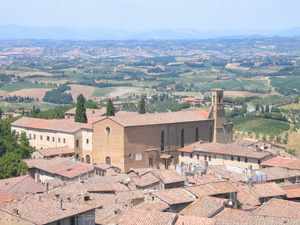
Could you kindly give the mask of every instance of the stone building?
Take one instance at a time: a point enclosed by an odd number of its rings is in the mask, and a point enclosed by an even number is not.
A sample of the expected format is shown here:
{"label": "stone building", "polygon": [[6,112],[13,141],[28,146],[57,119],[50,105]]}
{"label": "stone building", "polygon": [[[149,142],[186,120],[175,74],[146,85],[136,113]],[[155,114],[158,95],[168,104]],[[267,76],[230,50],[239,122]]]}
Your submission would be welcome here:
{"label": "stone building", "polygon": [[144,114],[121,112],[112,117],[108,117],[102,116],[101,112],[91,112],[88,117],[88,123],[77,123],[72,120],[72,111],[65,114],[68,119],[52,120],[40,119],[24,117],[16,121],[12,124],[12,128],[17,134],[26,133],[31,145],[37,149],[52,149],[60,147],[67,147],[74,150],[75,156],[79,159],[86,162],[99,164],[100,163],[110,164],[119,167],[122,171],[127,171],[131,168],[168,168],[177,164],[177,149],[201,140],[209,142],[230,142],[232,138],[232,125],[226,123],[224,116],[223,95],[223,91],[218,89],[213,91],[212,98],[212,107],[208,111],[200,110],[189,110],[177,112],[157,113],[148,113]]}

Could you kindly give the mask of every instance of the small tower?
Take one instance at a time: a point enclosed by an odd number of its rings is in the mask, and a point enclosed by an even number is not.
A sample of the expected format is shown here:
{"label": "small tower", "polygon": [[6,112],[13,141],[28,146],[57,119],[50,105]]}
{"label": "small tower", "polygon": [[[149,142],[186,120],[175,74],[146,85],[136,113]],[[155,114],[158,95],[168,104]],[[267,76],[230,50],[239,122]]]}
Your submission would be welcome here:
{"label": "small tower", "polygon": [[212,115],[211,115],[214,120],[213,138],[213,142],[216,143],[227,143],[232,141],[232,123],[227,123],[225,117],[224,102],[224,93],[222,89],[213,89],[212,92]]}

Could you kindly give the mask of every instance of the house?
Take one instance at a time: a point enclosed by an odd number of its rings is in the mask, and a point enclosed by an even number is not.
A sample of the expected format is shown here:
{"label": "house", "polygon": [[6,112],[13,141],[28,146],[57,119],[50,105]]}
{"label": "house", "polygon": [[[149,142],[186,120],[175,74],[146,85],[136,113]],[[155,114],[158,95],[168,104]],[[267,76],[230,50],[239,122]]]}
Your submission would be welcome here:
{"label": "house", "polygon": [[255,210],[254,210],[253,214],[257,216],[271,217],[278,218],[285,218],[293,220],[298,220],[299,222],[300,216],[300,203],[295,202],[286,200],[278,199],[275,199],[275,198],[265,203],[260,207]]}
{"label": "house", "polygon": [[46,186],[42,185],[41,183],[37,183],[31,176],[27,175],[23,176],[15,177],[12,178],[2,179],[0,181],[0,203],[9,201],[17,199],[24,196],[28,194],[36,194],[46,192],[47,190]]}
{"label": "house", "polygon": [[43,149],[52,149],[56,151],[55,149],[60,148],[66,148],[73,149],[75,153],[75,157],[89,163],[93,162],[91,156],[92,148],[92,120],[88,123],[77,123],[72,120],[68,119],[42,119],[36,118],[22,117],[11,124],[12,131],[19,135],[23,132],[27,135],[30,145],[36,149],[40,150]]}
{"label": "house", "polygon": [[77,198],[73,200],[70,198],[67,200],[51,195],[47,195],[43,194],[45,195],[28,196],[16,201],[5,203],[0,205],[0,224],[23,225],[46,225],[69,224],[74,224],[83,225],[95,225],[95,208],[90,205],[85,203],[84,200],[79,201]]}
{"label": "house", "polygon": [[112,165],[107,164],[103,163],[99,164],[94,164],[95,171],[97,175],[104,176],[114,175],[120,173],[121,171],[120,169]]}
{"label": "house", "polygon": [[275,157],[270,159],[263,162],[261,165],[263,168],[268,167],[279,167],[286,168],[292,170],[300,170],[300,160],[296,158],[291,158],[279,156],[277,156]]}
{"label": "house", "polygon": [[268,159],[272,157],[271,153],[259,150],[255,148],[251,148],[245,147],[235,143],[226,143],[228,144],[218,143],[197,142],[178,149],[179,154],[179,163],[181,167],[187,170],[192,167],[205,164],[212,165],[223,165],[242,168],[254,169],[258,169],[260,165],[263,161]]}
{"label": "house", "polygon": [[86,179],[95,175],[95,170],[93,166],[89,164],[76,161],[71,159],[65,158],[54,158],[52,159],[34,159],[24,160],[28,167],[28,172],[30,176],[34,178],[36,182],[46,183],[51,180],[56,179],[64,181],[70,181]]}
{"label": "house", "polygon": [[263,179],[267,182],[271,182],[282,183],[286,182],[295,183],[299,183],[300,181],[300,170],[289,169],[282,167],[265,167],[254,172],[257,173],[258,173],[263,176]]}
{"label": "house", "polygon": [[237,190],[231,182],[225,181],[218,181],[220,182],[215,182],[199,185],[184,188],[187,190],[197,197],[198,198],[200,198],[206,196],[210,196],[222,198],[230,200],[230,201],[233,205],[236,204],[237,198]]}
{"label": "house", "polygon": [[226,200],[225,199],[207,196],[205,196],[199,198],[182,210],[180,212],[181,215],[188,216],[203,217],[208,218],[212,218],[217,214],[223,210],[224,210],[226,204]]}
{"label": "house", "polygon": [[113,165],[121,169],[121,171],[128,171],[132,168],[174,168],[177,163],[177,149],[185,146],[199,140],[211,141],[223,143],[231,142],[232,138],[232,124],[227,123],[225,119],[223,100],[223,90],[213,90],[212,99],[212,107],[208,111],[196,109],[176,112],[138,114],[138,113],[119,112],[114,117],[102,116],[102,110],[96,110],[88,111],[88,123],[78,123],[73,121],[74,109],[66,113],[66,119],[43,119],[23,117],[12,123],[12,130],[18,135],[25,131],[31,146],[39,150],[44,149],[50,149],[65,148],[74,149],[75,158],[88,163],[99,164],[108,164]]}
{"label": "house", "polygon": [[169,207],[167,210],[167,211],[172,212],[178,212],[182,210],[184,208],[191,203],[196,200],[196,197],[191,193],[182,188],[173,188],[175,189],[171,189],[161,190],[157,192],[154,192],[151,194],[154,198],[154,200],[157,199],[166,203],[170,206]]}

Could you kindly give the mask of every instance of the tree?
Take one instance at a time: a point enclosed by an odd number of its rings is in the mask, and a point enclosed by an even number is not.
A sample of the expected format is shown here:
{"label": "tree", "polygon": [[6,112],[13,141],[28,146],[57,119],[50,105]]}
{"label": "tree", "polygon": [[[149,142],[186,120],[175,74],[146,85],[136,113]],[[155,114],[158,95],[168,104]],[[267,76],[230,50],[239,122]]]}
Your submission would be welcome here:
{"label": "tree", "polygon": [[23,159],[30,158],[31,153],[33,152],[33,148],[30,147],[29,142],[27,138],[25,133],[22,133],[18,140],[14,132],[11,132],[10,124],[10,120],[0,120],[0,179],[24,174],[27,170],[26,164],[21,160]]}
{"label": "tree", "polygon": [[260,111],[260,107],[259,104],[256,104],[255,107],[255,111],[258,112]]}
{"label": "tree", "polygon": [[146,107],[145,98],[146,97],[142,96],[139,102],[138,108],[138,112],[141,114],[145,114],[146,112]]}
{"label": "tree", "polygon": [[76,109],[75,118],[75,122],[83,123],[87,123],[86,107],[85,105],[86,101],[83,95],[81,93],[77,98]]}
{"label": "tree", "polygon": [[266,113],[269,113],[270,112],[270,108],[268,104],[267,103],[265,110]]}
{"label": "tree", "polygon": [[0,109],[0,120],[2,118],[3,114],[3,112],[1,108]]}
{"label": "tree", "polygon": [[106,116],[115,116],[115,109],[113,103],[111,99],[108,99],[106,109]]}

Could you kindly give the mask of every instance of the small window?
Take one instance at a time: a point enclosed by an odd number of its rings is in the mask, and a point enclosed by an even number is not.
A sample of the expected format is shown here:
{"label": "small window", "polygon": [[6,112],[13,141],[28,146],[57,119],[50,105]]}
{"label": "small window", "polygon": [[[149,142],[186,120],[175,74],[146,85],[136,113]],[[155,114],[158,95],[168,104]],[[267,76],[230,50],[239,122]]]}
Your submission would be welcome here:
{"label": "small window", "polygon": [[207,161],[207,155],[205,155],[204,158],[205,161]]}
{"label": "small window", "polygon": [[184,155],[184,153],[182,151],[181,154],[182,158]]}
{"label": "small window", "polygon": [[190,154],[190,158],[193,158],[193,154],[191,152]]}
{"label": "small window", "polygon": [[136,153],[135,156],[135,160],[139,161],[142,160],[142,153]]}
{"label": "small window", "polygon": [[184,147],[185,139],[184,134],[185,136],[184,131],[184,129],[181,129],[181,133],[180,146],[183,147]]}
{"label": "small window", "polygon": [[246,156],[244,161],[247,163],[248,162],[248,158]]}
{"label": "small window", "polygon": [[196,142],[199,141],[199,131],[198,126],[195,130],[195,140]]}
{"label": "small window", "polygon": [[208,159],[210,162],[211,160],[211,156],[209,154]]}
{"label": "small window", "polygon": [[48,135],[47,137],[47,141],[50,141],[50,137]]}
{"label": "small window", "polygon": [[89,139],[86,139],[86,144],[89,144]]}
{"label": "small window", "polygon": [[237,157],[237,161],[241,161],[240,157]]}
{"label": "small window", "polygon": [[43,136],[41,134],[40,136],[40,140],[43,140]]}
{"label": "small window", "polygon": [[197,153],[197,160],[201,159],[200,158],[200,157]]}
{"label": "small window", "polygon": [[29,139],[32,139],[32,135],[30,133],[29,135]]}
{"label": "small window", "polygon": [[79,140],[77,138],[76,143],[76,148],[80,147],[79,146]]}
{"label": "small window", "polygon": [[55,142],[55,138],[53,136],[52,138],[52,142]]}
{"label": "small window", "polygon": [[161,131],[161,144],[160,142],[161,148],[162,153],[165,149],[165,132],[163,131]]}
{"label": "small window", "polygon": [[66,139],[64,137],[63,139],[63,143],[66,143]]}
{"label": "small window", "polygon": [[106,134],[109,135],[110,135],[111,130],[110,127],[106,127]]}
{"label": "small window", "polygon": [[261,160],[258,160],[258,164],[261,164]]}
{"label": "small window", "polygon": [[34,134],[33,137],[34,141],[36,138],[36,134]]}
{"label": "small window", "polygon": [[234,157],[232,155],[231,157],[231,161],[234,161]]}

